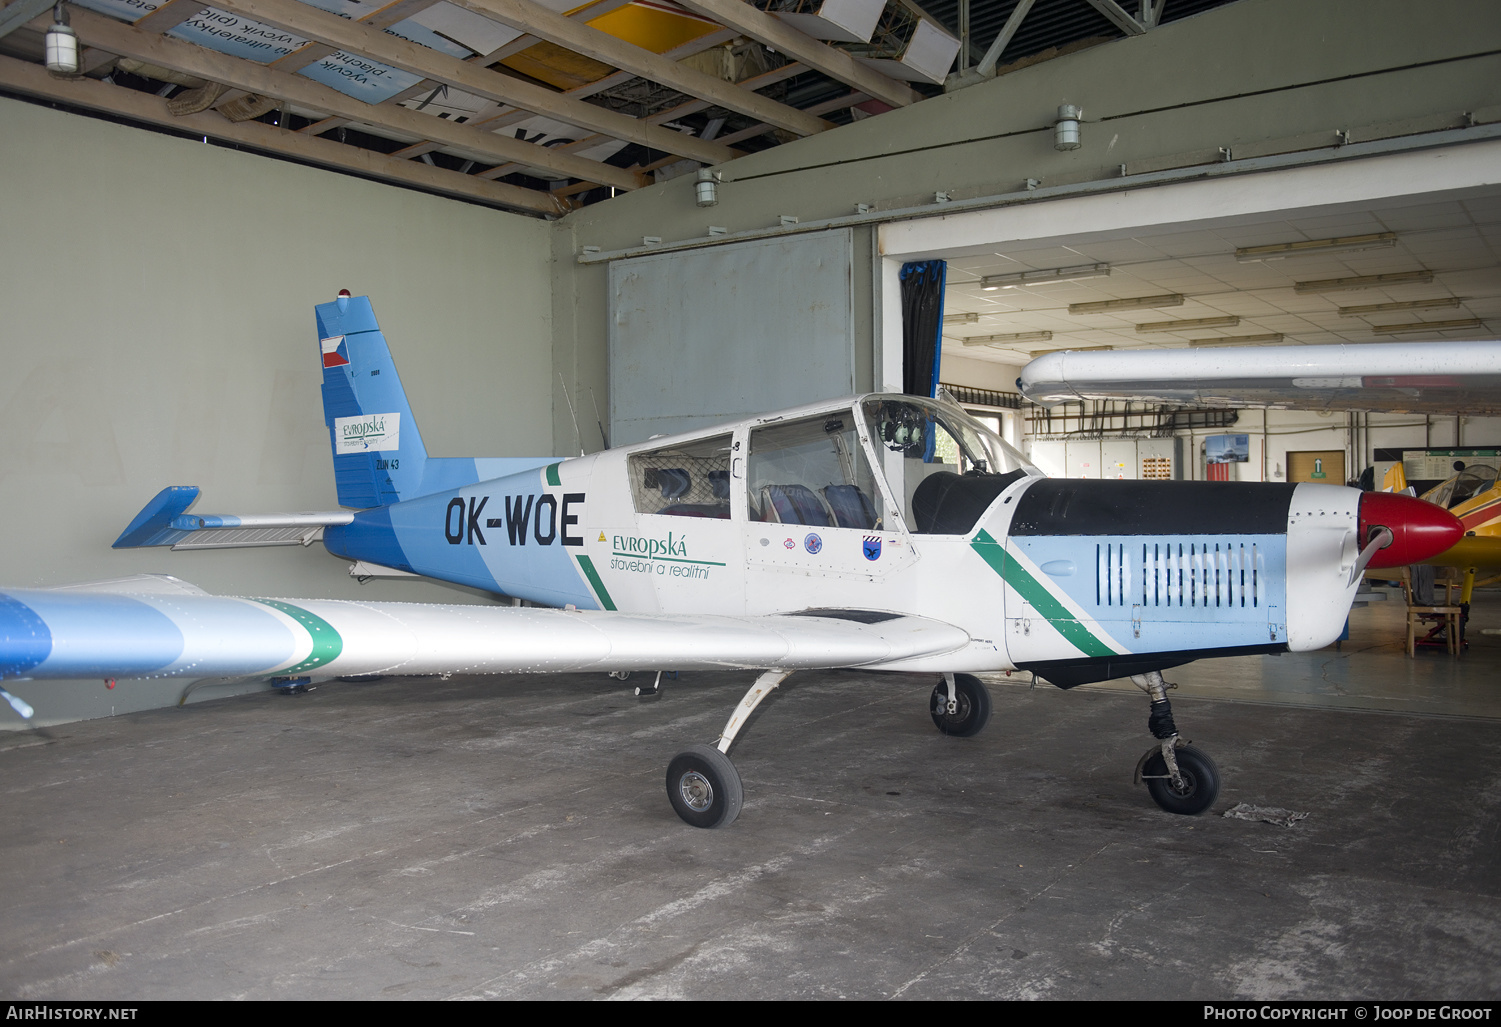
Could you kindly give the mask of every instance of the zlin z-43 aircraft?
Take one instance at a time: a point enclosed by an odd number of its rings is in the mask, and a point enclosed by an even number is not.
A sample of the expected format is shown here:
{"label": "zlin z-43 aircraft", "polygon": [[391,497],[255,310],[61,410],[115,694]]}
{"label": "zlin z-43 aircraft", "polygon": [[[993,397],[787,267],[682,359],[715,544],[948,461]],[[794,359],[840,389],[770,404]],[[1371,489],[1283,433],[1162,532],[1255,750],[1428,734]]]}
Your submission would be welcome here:
{"label": "zlin z-43 aircraft", "polygon": [[986,726],[992,698],[974,673],[1026,669],[1062,688],[1128,675],[1148,694],[1153,742],[1135,772],[1163,810],[1196,815],[1215,802],[1220,778],[1211,758],[1179,740],[1161,671],[1199,658],[1320,649],[1339,635],[1364,568],[1409,564],[1450,547],[1463,532],[1448,511],[1406,496],[1319,485],[1047,479],[992,432],[950,403],[895,394],[844,398],[566,460],[429,458],[368,299],[345,294],[317,308],[325,408],[340,503],[358,512],[243,516],[189,514],[197,488],[163,489],[114,545],[204,548],[312,541],[371,570],[394,569],[530,601],[526,607],[216,597],[167,576],[0,593],[0,673],[4,678],[259,677],[284,685],[354,675],[743,669],[760,672],[714,744],[690,746],[668,764],[667,794],[688,824],[720,828],[737,817],[744,789],[727,752],[758,703],[797,669],[855,668],[937,674],[928,709],[940,732],[970,737]]}

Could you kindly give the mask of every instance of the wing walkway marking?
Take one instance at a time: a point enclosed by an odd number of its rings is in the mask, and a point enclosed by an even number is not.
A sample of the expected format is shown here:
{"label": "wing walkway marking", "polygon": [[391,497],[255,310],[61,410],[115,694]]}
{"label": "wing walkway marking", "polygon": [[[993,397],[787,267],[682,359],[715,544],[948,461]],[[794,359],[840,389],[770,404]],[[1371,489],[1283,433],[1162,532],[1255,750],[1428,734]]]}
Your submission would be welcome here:
{"label": "wing walkway marking", "polygon": [[332,625],[308,611],[290,604],[270,599],[261,598],[254,601],[273,608],[293,618],[307,630],[312,640],[312,649],[308,657],[296,665],[279,671],[278,675],[288,675],[318,668],[331,662],[341,654],[343,646],[342,638]]}

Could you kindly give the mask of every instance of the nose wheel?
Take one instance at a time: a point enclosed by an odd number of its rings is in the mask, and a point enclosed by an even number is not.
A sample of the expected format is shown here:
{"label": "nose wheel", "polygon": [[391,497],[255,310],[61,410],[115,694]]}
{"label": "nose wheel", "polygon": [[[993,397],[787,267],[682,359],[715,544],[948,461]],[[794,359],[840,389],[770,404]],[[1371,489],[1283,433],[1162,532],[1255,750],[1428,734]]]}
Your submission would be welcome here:
{"label": "nose wheel", "polygon": [[1172,686],[1164,682],[1160,670],[1134,676],[1130,679],[1148,694],[1150,701],[1149,729],[1159,744],[1143,755],[1137,766],[1136,781],[1145,784],[1152,799],[1166,812],[1182,815],[1198,815],[1210,809],[1219,794],[1220,778],[1218,769],[1211,757],[1180,740],[1165,691]]}
{"label": "nose wheel", "polygon": [[1219,771],[1212,759],[1192,745],[1179,745],[1173,750],[1179,778],[1175,781],[1168,771],[1166,761],[1161,751],[1153,750],[1142,765],[1141,776],[1153,800],[1166,812],[1183,815],[1198,815],[1208,810],[1217,797],[1220,785]]}

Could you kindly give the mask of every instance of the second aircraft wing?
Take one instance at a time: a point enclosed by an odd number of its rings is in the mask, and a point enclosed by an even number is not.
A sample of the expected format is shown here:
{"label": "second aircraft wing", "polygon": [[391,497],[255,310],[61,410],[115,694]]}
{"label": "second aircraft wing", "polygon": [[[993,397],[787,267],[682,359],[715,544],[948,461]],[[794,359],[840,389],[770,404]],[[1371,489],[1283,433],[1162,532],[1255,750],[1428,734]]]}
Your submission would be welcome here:
{"label": "second aircraft wing", "polygon": [[1125,399],[1183,406],[1258,407],[1484,414],[1501,414],[1501,342],[1481,341],[1138,350],[1109,352],[1067,351],[1044,355],[1025,366],[1018,383],[1027,399],[1045,406],[1078,400]]}

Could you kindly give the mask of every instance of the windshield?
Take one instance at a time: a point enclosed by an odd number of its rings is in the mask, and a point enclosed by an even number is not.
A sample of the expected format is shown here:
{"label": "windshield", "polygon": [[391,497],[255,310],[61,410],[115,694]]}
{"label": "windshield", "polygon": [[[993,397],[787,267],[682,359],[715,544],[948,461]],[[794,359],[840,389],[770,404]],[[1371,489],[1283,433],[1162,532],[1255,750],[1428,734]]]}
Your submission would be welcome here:
{"label": "windshield", "polygon": [[1447,508],[1452,509],[1495,487],[1498,472],[1496,468],[1487,465],[1475,464],[1467,467],[1454,477],[1427,493],[1422,498]]}
{"label": "windshield", "polygon": [[952,404],[912,396],[880,395],[862,401],[861,408],[869,435],[893,494],[900,501],[908,526],[917,533],[963,534],[971,530],[981,514],[1008,484],[1024,476],[1042,475],[1040,471],[996,434]]}

